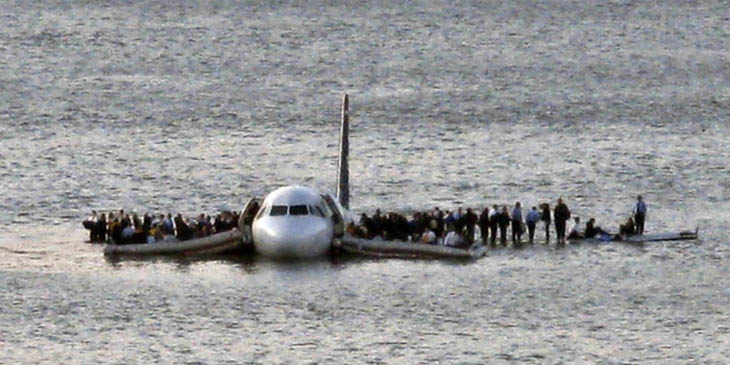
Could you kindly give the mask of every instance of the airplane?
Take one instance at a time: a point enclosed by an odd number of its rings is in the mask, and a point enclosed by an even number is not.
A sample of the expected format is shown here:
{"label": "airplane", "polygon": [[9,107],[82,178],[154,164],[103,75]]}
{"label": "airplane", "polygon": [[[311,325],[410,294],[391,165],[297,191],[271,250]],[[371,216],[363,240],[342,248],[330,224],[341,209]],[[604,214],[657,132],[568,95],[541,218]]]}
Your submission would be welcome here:
{"label": "airplane", "polygon": [[[244,241],[252,242],[256,251],[265,257],[278,258],[309,258],[326,255],[331,249],[334,239],[343,235],[347,224],[353,222],[352,215],[349,211],[349,170],[348,165],[349,143],[349,100],[346,93],[343,98],[340,138],[339,167],[336,199],[330,194],[320,192],[312,188],[298,185],[285,186],[277,189],[267,195],[258,208],[258,199],[251,198],[242,211],[239,226],[244,235]],[[252,221],[244,222],[245,217],[257,208]]]}

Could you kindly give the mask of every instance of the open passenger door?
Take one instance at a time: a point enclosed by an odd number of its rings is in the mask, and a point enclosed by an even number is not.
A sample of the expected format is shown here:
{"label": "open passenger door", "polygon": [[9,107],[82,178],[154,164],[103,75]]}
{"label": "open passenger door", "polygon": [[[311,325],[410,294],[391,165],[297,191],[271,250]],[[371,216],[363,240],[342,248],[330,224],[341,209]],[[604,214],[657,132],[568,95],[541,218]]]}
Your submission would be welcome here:
{"label": "open passenger door", "polygon": [[253,244],[252,227],[253,220],[255,216],[260,208],[260,199],[256,197],[251,197],[246,204],[240,214],[238,224],[238,229],[242,232],[243,236],[242,240],[244,245],[249,245]]}
{"label": "open passenger door", "polygon": [[343,213],[340,206],[335,201],[329,194],[320,194],[327,205],[332,214],[331,218],[334,225],[334,236],[339,237],[343,235],[345,231],[345,223],[343,217]]}

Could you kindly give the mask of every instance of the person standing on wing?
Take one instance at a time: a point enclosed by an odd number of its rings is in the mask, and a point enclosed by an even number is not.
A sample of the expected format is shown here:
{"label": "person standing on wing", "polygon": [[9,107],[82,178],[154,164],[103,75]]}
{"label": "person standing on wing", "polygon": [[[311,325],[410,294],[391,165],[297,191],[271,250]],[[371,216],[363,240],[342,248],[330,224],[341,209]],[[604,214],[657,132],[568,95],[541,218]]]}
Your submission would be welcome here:
{"label": "person standing on wing", "polygon": [[641,195],[637,195],[637,202],[634,208],[634,219],[636,227],[636,234],[643,235],[646,216],[647,210],[648,209],[647,205],[643,200]]}
{"label": "person standing on wing", "polygon": [[521,206],[521,202],[516,202],[511,214],[512,238],[513,247],[517,247],[521,246],[522,227],[523,221]]}
{"label": "person standing on wing", "polygon": [[551,215],[551,213],[550,208],[548,203],[544,203],[540,205],[540,206],[542,210],[540,217],[540,221],[541,219],[545,224],[545,244],[549,244],[550,238],[549,240],[550,235]]}
{"label": "person standing on wing", "polygon": [[557,201],[557,205],[555,206],[553,215],[554,217],[554,222],[556,230],[558,244],[565,244],[566,221],[570,219],[571,215],[570,211],[567,206],[563,201],[561,197]]}

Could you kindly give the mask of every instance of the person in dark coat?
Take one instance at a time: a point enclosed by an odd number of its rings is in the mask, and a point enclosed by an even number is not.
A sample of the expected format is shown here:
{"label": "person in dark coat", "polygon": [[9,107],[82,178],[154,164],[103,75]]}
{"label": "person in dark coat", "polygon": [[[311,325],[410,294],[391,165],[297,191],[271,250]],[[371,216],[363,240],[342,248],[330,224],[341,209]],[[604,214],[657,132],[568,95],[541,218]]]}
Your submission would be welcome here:
{"label": "person in dark coat", "polygon": [[463,235],[463,230],[465,226],[464,214],[462,214],[462,209],[460,206],[457,211],[453,213],[454,223],[454,228],[455,232],[459,235]]}
{"label": "person in dark coat", "polygon": [[637,195],[637,202],[634,209],[634,219],[636,227],[636,233],[643,236],[644,230],[645,221],[647,210],[647,204],[643,200],[641,195]]}
{"label": "person in dark coat", "polygon": [[193,234],[192,230],[183,218],[181,214],[178,213],[174,220],[176,229],[177,235],[178,240],[182,241],[187,240],[192,238]]}
{"label": "person in dark coat", "polygon": [[152,217],[147,213],[144,214],[143,220],[142,231],[145,237],[149,235],[150,230],[152,226]]}
{"label": "person in dark coat", "polygon": [[120,218],[115,218],[110,225],[110,230],[109,234],[111,239],[114,244],[123,244],[122,233],[122,228],[123,230],[122,224],[119,219]]}
{"label": "person in dark coat", "polygon": [[475,226],[479,221],[479,217],[473,212],[471,208],[467,208],[466,212],[463,217],[464,225],[466,228],[466,240],[469,244],[473,244],[474,240]]}
{"label": "person in dark coat", "polygon": [[606,235],[610,236],[610,233],[603,230],[601,227],[595,226],[595,218],[591,217],[586,224],[585,235],[586,238],[592,238],[598,235]]}
{"label": "person in dark coat", "polygon": [[560,197],[554,210],[554,218],[558,244],[565,244],[565,240],[566,222],[570,219],[571,215],[570,211],[566,205]]}
{"label": "person in dark coat", "polygon": [[384,231],[385,219],[381,214],[381,210],[378,208],[372,218],[372,232],[370,232],[370,236],[372,237],[379,236],[379,234],[382,238],[384,236],[383,231]]}
{"label": "person in dark coat", "polygon": [[104,243],[106,241],[107,231],[107,225],[106,216],[103,212],[98,220],[97,220],[95,228],[96,232],[96,242],[100,243]]}
{"label": "person in dark coat", "polygon": [[479,217],[479,226],[481,231],[482,239],[482,244],[486,245],[489,235],[490,224],[489,213],[489,208],[485,207],[481,213]]}
{"label": "person in dark coat", "polygon": [[521,236],[523,233],[522,227],[523,221],[521,206],[521,202],[517,202],[514,207],[512,211],[511,217],[512,233],[512,240],[513,246],[517,247],[521,246]]}

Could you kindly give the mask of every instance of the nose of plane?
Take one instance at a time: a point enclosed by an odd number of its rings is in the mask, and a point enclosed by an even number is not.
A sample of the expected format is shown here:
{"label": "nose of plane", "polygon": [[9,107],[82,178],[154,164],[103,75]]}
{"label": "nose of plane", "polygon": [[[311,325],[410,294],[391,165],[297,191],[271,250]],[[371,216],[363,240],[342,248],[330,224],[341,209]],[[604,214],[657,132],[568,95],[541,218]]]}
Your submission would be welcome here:
{"label": "nose of plane", "polygon": [[330,248],[333,235],[331,226],[326,224],[326,220],[322,218],[282,216],[284,217],[266,217],[254,223],[253,230],[254,245],[259,253],[265,256],[281,258],[304,258],[324,255]]}

